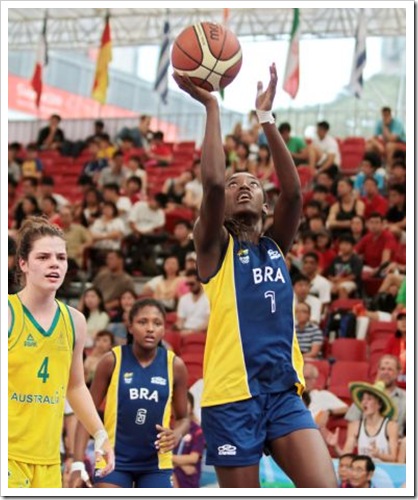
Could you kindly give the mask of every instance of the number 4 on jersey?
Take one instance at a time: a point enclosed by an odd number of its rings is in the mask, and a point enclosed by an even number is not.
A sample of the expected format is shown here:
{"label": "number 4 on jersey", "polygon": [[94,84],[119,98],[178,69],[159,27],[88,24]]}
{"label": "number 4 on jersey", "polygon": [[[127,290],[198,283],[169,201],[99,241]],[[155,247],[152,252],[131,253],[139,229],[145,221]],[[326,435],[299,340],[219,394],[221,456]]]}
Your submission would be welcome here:
{"label": "number 4 on jersey", "polygon": [[45,357],[41,365],[37,374],[37,377],[42,379],[43,383],[46,383],[48,378],[49,378],[48,367],[49,358],[47,357]]}

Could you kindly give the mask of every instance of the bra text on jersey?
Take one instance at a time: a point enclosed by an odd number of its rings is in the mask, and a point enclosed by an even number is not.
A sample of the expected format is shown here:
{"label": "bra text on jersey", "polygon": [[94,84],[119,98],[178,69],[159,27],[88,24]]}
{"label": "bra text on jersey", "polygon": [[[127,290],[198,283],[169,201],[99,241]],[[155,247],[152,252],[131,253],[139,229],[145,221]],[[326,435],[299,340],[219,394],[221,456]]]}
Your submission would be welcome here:
{"label": "bra text on jersey", "polygon": [[252,269],[253,274],[254,284],[259,284],[263,282],[275,282],[280,281],[285,284],[285,280],[283,276],[282,272],[280,268],[275,269],[269,266],[265,266],[264,268],[256,268]]}
{"label": "bra text on jersey", "polygon": [[158,403],[158,392],[159,391],[155,390],[151,392],[146,388],[130,388],[129,391],[129,396],[131,400],[142,399],[155,402]]}

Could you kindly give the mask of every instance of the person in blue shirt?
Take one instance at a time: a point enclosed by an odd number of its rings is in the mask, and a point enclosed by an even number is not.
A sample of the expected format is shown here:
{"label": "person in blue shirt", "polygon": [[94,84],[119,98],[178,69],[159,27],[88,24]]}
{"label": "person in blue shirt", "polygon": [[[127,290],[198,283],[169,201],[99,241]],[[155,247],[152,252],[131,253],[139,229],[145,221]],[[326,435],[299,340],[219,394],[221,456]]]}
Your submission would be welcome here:
{"label": "person in blue shirt", "polygon": [[363,157],[362,161],[360,165],[360,172],[356,176],[354,180],[354,188],[361,196],[365,196],[364,187],[364,181],[366,177],[371,176],[376,180],[380,195],[381,194],[385,194],[385,177],[380,170],[381,164],[381,160],[379,155],[373,152],[366,152]]}
{"label": "person in blue shirt", "polygon": [[390,107],[385,106],[381,110],[382,118],[378,121],[376,125],[374,137],[367,141],[366,150],[378,152],[382,157],[386,159],[387,164],[390,165],[392,161],[394,152],[405,147],[406,140],[406,136],[403,124],[397,119],[392,116],[392,112]]}

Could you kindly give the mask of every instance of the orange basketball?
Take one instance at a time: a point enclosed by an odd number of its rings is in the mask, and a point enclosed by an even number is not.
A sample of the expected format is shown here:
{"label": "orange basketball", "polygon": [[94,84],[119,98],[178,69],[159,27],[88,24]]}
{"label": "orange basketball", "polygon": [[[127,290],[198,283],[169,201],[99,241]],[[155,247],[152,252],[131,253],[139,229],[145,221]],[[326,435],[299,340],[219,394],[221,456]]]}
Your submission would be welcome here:
{"label": "orange basketball", "polygon": [[232,82],[239,72],[242,62],[242,53],[239,41],[233,32],[220,24],[209,22],[202,22],[186,28],[178,35],[174,41],[171,56],[171,62],[174,70],[181,74],[187,74],[195,84],[209,91],[216,91],[224,88]]}

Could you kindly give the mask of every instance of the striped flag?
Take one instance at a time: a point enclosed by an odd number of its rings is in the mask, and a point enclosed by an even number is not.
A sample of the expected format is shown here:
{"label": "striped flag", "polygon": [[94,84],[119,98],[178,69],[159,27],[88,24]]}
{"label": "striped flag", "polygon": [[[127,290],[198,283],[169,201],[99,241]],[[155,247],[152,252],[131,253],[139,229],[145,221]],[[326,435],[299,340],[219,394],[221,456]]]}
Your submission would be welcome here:
{"label": "striped flag", "polygon": [[107,91],[109,83],[109,78],[108,67],[112,59],[112,47],[110,25],[110,18],[107,14],[105,21],[105,25],[101,40],[101,44],[98,56],[96,67],[95,77],[92,90],[92,98],[98,101],[103,105],[106,101]]}
{"label": "striped flag", "polygon": [[363,90],[363,73],[366,63],[366,20],[364,14],[364,9],[360,9],[356,34],[356,38],[354,55],[350,81],[348,86],[351,92],[358,98],[360,98]]}
{"label": "striped flag", "polygon": [[170,63],[170,26],[168,21],[165,21],[164,25],[163,34],[163,39],[160,51],[158,63],[156,79],[154,87],[154,90],[158,92],[163,103],[167,105],[168,85],[168,71]]}
{"label": "striped flag", "polygon": [[286,92],[294,99],[298,91],[299,85],[299,50],[300,32],[299,13],[299,9],[295,7],[292,27],[291,36],[287,58],[284,78],[283,89]]}
{"label": "striped flag", "polygon": [[43,86],[43,69],[48,63],[48,52],[46,34],[47,23],[47,19],[45,18],[43,23],[43,27],[40,38],[37,48],[36,59],[34,71],[31,81],[31,86],[36,94],[35,104],[39,108]]}

